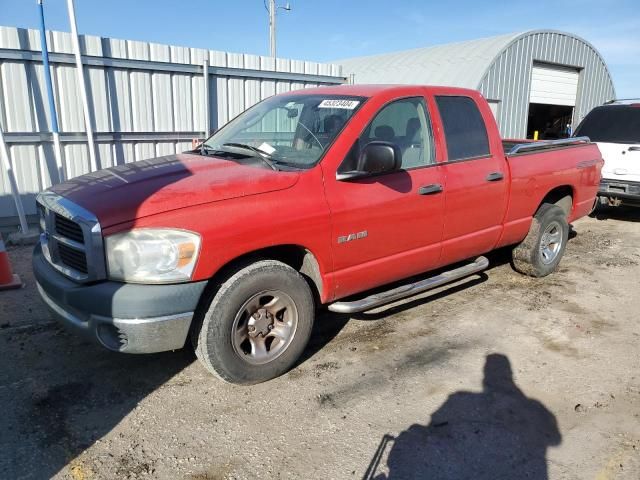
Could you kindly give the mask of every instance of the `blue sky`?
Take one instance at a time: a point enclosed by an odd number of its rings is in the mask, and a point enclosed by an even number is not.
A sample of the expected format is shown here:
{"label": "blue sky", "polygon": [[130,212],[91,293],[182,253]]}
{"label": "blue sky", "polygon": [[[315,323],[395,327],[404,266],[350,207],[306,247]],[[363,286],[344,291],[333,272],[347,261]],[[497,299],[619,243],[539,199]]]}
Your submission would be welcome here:
{"label": "blue sky", "polygon": [[[548,0],[502,2],[497,0],[440,2],[413,0],[384,1],[380,0],[291,0],[292,11],[278,13],[278,56],[291,58],[324,61],[478,38],[530,29],[551,28],[575,33],[590,41],[603,55],[613,75],[618,97],[640,96],[640,5],[637,0]],[[261,0],[134,0],[75,0],[80,33],[245,53],[268,54],[268,17]],[[0,0],[0,25],[38,28],[39,24],[36,0]],[[69,30],[66,9],[66,0],[44,0],[48,29]]]}

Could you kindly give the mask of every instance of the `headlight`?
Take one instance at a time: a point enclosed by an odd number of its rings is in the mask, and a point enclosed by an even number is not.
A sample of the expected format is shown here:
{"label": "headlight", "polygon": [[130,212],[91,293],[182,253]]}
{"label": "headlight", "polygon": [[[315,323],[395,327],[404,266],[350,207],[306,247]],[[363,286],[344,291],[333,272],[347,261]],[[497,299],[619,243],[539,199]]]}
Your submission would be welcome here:
{"label": "headlight", "polygon": [[183,230],[142,228],[118,234],[111,235],[105,238],[106,255],[109,279],[133,283],[167,283],[182,282],[190,280],[197,260],[200,246],[200,238],[198,234]]}

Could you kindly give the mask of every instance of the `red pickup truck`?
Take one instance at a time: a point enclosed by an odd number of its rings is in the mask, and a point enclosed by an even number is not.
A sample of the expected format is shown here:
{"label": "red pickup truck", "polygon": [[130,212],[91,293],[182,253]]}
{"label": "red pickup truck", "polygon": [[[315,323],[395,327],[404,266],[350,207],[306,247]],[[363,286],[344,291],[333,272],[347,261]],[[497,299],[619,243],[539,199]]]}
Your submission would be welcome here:
{"label": "red pickup truck", "polygon": [[[597,147],[584,138],[532,143],[502,140],[488,104],[477,91],[437,86],[325,86],[273,96],[247,110],[223,127],[194,151],[121,165],[72,179],[40,194],[37,201],[41,214],[41,241],[34,251],[33,265],[41,296],[57,317],[111,350],[142,354],[182,348],[190,336],[198,357],[211,372],[229,382],[249,384],[268,380],[292,368],[310,338],[316,307],[323,305],[336,312],[351,313],[370,309],[486,269],[488,259],[478,256],[499,247],[512,246],[514,269],[537,278],[555,270],[567,244],[569,222],[590,213],[598,190],[603,161]],[[467,260],[460,266],[419,281],[383,290],[384,285]]]}

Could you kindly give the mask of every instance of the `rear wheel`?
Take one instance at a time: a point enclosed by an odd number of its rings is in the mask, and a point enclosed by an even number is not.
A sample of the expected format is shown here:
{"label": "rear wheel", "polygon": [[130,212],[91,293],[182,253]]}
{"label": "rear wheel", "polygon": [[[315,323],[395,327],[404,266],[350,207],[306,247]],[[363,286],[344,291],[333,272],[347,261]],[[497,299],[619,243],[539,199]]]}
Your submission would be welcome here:
{"label": "rear wheel", "polygon": [[535,277],[543,277],[553,272],[557,267],[564,253],[568,239],[569,229],[564,210],[556,205],[550,204],[543,204],[534,216],[528,235],[513,251],[512,255],[514,268],[521,273]]}
{"label": "rear wheel", "polygon": [[296,270],[278,261],[265,260],[256,262],[239,270],[224,282],[212,300],[208,309],[192,336],[197,356],[207,369],[220,378],[231,383],[244,384],[254,384],[274,378],[288,371],[296,362],[306,346],[312,329],[314,314],[314,303],[312,294],[306,281]]}

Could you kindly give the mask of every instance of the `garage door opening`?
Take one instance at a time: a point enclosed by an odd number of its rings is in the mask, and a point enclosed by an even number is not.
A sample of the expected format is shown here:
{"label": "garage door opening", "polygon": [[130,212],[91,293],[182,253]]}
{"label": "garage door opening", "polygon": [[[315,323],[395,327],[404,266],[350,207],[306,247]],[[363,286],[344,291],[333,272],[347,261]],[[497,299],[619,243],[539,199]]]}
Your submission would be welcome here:
{"label": "garage door opening", "polygon": [[572,122],[573,112],[573,106],[568,106],[530,103],[527,129],[527,139],[533,139],[537,130],[539,139],[553,139],[566,138],[570,136],[570,127]]}
{"label": "garage door opening", "polygon": [[565,138],[570,135],[574,109],[576,101],[580,71],[574,68],[557,65],[534,63],[532,70],[529,112],[527,128],[527,138],[534,138],[536,130],[540,139],[550,139]]}

